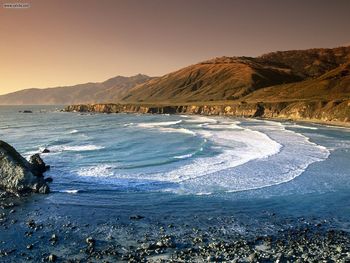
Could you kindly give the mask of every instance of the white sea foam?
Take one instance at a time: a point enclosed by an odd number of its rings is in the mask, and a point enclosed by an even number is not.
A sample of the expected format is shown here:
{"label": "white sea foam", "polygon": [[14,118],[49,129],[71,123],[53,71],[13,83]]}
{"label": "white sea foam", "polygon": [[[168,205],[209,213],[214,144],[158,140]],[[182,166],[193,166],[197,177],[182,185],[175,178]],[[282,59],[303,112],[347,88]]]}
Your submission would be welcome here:
{"label": "white sea foam", "polygon": [[46,155],[49,153],[43,153],[44,149],[48,148],[46,147],[41,146],[37,147],[37,150],[35,150],[29,151],[24,153],[25,158],[29,160],[30,156],[32,156],[32,155],[40,153],[42,155]]}
{"label": "white sea foam", "polygon": [[110,177],[114,175],[113,168],[114,170],[114,166],[109,165],[105,164],[100,164],[100,165],[88,167],[81,168],[78,170],[76,172],[77,175],[83,177]]}
{"label": "white sea foam", "polygon": [[182,120],[178,120],[178,121],[161,122],[154,122],[140,123],[136,126],[141,127],[149,128],[163,126],[169,126],[178,124],[182,122]]}
{"label": "white sea foam", "polygon": [[167,127],[165,128],[161,127],[157,129],[158,131],[163,132],[176,133],[180,133],[187,134],[195,136],[197,134],[193,131],[185,128],[171,128]]}
{"label": "white sea foam", "polygon": [[203,116],[190,116],[189,119],[186,119],[185,122],[190,123],[216,123],[219,121],[216,119],[210,118]]}
{"label": "white sea foam", "polygon": [[68,132],[70,134],[74,134],[80,132],[78,130],[74,129]]}
{"label": "white sea foam", "polygon": [[[199,158],[193,163],[182,167],[176,171],[170,172],[166,177],[170,176],[178,182],[184,181],[205,175],[241,165],[249,161],[259,158],[265,158],[279,152],[281,145],[267,137],[265,134],[247,129],[242,131],[230,132],[225,131],[221,132],[216,131],[215,133],[211,134],[210,139],[215,145],[219,145],[222,151],[223,152],[214,157],[204,158]],[[206,133],[205,136],[209,136]]]}
{"label": "white sea foam", "polygon": [[344,130],[344,129],[346,130],[350,130],[350,127],[339,126],[333,125],[317,124],[320,126],[330,128]]}
{"label": "white sea foam", "polygon": [[61,190],[58,192],[65,193],[72,194],[76,194],[80,191],[79,190],[73,189],[71,190]]}
{"label": "white sea foam", "polygon": [[38,148],[41,153],[47,148],[45,147],[40,146],[39,148]]}
{"label": "white sea foam", "polygon": [[[58,145],[43,147],[42,146],[38,147],[38,150],[30,151],[26,152],[25,155],[26,157],[30,157],[32,155],[37,153],[41,153],[45,155],[48,154],[53,155],[58,154],[64,152],[73,152],[88,151],[92,151],[99,150],[104,148],[103,146],[93,145],[95,144],[91,144],[89,145]],[[50,151],[50,153],[42,153],[45,148],[48,148]]]}
{"label": "white sea foam", "polygon": [[258,158],[235,167],[204,175],[200,177],[195,177],[181,183],[184,191],[196,192],[211,191],[223,191],[230,192],[243,191],[262,188],[289,182],[302,174],[307,169],[310,164],[327,159],[330,153],[326,147],[310,142],[309,138],[304,135],[285,129],[283,125],[269,122],[258,124],[253,128],[258,130],[256,132],[266,133],[272,139],[279,142],[283,146],[278,153],[262,159]]}
{"label": "white sea foam", "polygon": [[207,127],[211,129],[240,129],[240,130],[245,129],[239,126],[240,122],[229,122],[231,123],[224,122],[226,123],[221,123],[216,125],[214,124],[206,123],[200,124],[197,126],[202,127]]}
{"label": "white sea foam", "polygon": [[[288,182],[302,174],[310,164],[324,160],[329,156],[329,149],[309,141],[308,137],[290,130],[286,130],[284,125],[278,122],[268,121],[260,121],[246,129],[233,122],[220,123],[220,119],[218,123],[211,123],[196,131],[196,133],[211,142],[212,147],[221,153],[211,157],[192,158],[181,166],[176,169],[167,172],[137,175],[137,179],[163,181],[177,183],[181,189],[174,189],[175,192],[200,194],[221,191],[232,192],[256,189]],[[187,159],[188,156],[178,156]]]}
{"label": "white sea foam", "polygon": [[291,125],[286,126],[288,127],[295,128],[307,129],[314,130],[318,130],[318,129],[317,127],[307,126],[306,126],[295,124]]}
{"label": "white sea foam", "polygon": [[179,124],[183,121],[181,120],[177,120],[179,121],[160,122],[156,122],[142,123],[137,124],[137,127],[145,128],[150,129],[154,129],[160,132],[177,133],[189,134],[195,136],[196,134],[195,132],[186,128],[181,128],[183,127],[178,128],[172,127],[167,127],[170,126]]}
{"label": "white sea foam", "polygon": [[209,192],[200,192],[198,193],[195,194],[199,196],[206,195],[210,195],[213,193]]}
{"label": "white sea foam", "polygon": [[194,159],[192,163],[184,165],[175,170],[170,171],[166,173],[153,174],[148,177],[143,177],[143,179],[150,179],[162,181],[182,182],[203,176],[240,165],[252,160],[259,158],[265,158],[279,152],[281,145],[271,139],[263,133],[247,129],[228,130],[206,129],[205,130],[197,131],[198,134],[206,138],[215,144],[222,152],[216,156],[210,157],[205,157]]}
{"label": "white sea foam", "polygon": [[201,123],[197,125],[197,126],[201,128],[209,125],[211,123]]}
{"label": "white sea foam", "polygon": [[132,122],[130,123],[125,124],[122,126],[126,127],[133,126],[135,124]]}
{"label": "white sea foam", "polygon": [[89,145],[61,145],[51,146],[50,148],[51,152],[61,152],[70,151],[74,152],[87,151],[92,151],[99,150],[104,148],[103,146],[93,145],[95,144],[91,144]]}
{"label": "white sea foam", "polygon": [[179,159],[183,159],[190,158],[196,153],[190,153],[188,154],[181,155],[177,156],[175,156],[172,158]]}

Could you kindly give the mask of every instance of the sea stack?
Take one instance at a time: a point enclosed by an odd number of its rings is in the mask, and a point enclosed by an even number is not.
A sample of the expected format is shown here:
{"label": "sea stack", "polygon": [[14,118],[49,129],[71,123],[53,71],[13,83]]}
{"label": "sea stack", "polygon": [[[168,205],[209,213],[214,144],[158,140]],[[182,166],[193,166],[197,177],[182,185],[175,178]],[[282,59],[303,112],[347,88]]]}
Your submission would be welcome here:
{"label": "sea stack", "polygon": [[43,174],[46,170],[45,168],[45,164],[38,154],[32,157],[31,158],[31,162],[29,162],[16,151],[12,146],[5,142],[0,140],[0,188],[6,191],[14,193],[19,195],[25,193],[31,192],[40,193],[46,194],[50,192],[49,187],[45,181]]}

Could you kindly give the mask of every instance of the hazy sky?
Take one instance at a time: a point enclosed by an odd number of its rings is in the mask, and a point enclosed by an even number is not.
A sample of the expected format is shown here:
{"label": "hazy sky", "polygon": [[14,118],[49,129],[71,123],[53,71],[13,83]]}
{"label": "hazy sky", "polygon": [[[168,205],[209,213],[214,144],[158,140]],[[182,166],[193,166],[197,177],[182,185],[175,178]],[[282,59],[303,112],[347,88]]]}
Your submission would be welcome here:
{"label": "hazy sky", "polygon": [[[0,0],[0,94],[31,87],[40,88],[99,81],[118,75],[128,76],[141,73],[153,76],[162,75],[188,65],[210,58],[224,55],[229,56],[256,56],[270,51],[319,47],[331,47],[350,45],[350,0],[226,0],[63,0],[31,0],[23,1]],[[20,2],[30,3],[31,7],[26,9],[3,9],[3,3]]]}

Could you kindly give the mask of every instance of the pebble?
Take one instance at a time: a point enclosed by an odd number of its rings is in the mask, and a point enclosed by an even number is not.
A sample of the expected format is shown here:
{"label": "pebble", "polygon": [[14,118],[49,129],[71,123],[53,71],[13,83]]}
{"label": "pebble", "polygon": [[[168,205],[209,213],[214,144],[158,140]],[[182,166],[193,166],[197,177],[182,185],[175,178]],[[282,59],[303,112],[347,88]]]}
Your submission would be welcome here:
{"label": "pebble", "polygon": [[89,237],[87,238],[86,238],[85,242],[86,240],[86,242],[89,246],[93,246],[95,243],[95,239],[91,238],[93,237]]}
{"label": "pebble", "polygon": [[55,234],[53,234],[49,240],[49,241],[53,242],[57,242],[58,240],[58,236]]}
{"label": "pebble", "polygon": [[29,250],[33,249],[33,244],[29,244],[28,246],[27,244],[27,249]]}
{"label": "pebble", "polygon": [[57,260],[57,256],[54,254],[50,254],[48,257],[48,261],[51,262],[55,262]]}

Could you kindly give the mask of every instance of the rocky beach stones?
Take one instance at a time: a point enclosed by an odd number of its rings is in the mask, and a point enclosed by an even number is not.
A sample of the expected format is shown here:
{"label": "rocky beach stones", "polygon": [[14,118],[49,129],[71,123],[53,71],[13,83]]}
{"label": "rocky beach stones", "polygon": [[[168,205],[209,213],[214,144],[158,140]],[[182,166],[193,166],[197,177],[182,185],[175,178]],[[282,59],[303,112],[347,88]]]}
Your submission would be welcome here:
{"label": "rocky beach stones", "polygon": [[31,156],[29,162],[16,151],[12,146],[5,142],[0,140],[0,188],[7,191],[17,194],[20,194],[30,192],[34,192],[41,193],[45,194],[50,192],[49,186],[45,180],[43,174],[49,168],[44,162],[38,154]]}

